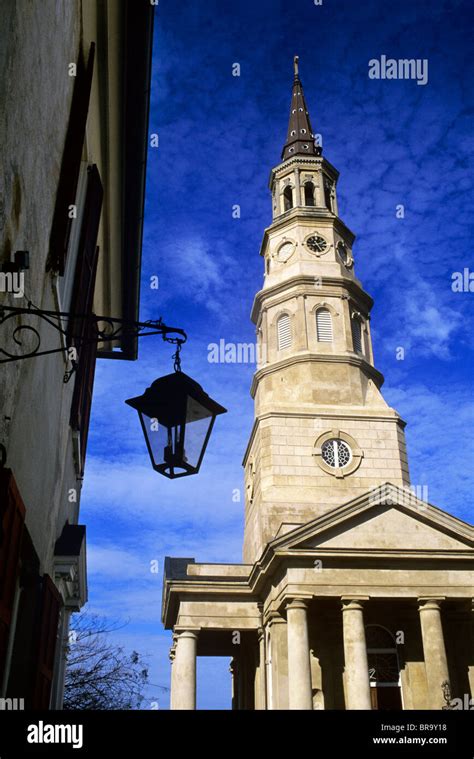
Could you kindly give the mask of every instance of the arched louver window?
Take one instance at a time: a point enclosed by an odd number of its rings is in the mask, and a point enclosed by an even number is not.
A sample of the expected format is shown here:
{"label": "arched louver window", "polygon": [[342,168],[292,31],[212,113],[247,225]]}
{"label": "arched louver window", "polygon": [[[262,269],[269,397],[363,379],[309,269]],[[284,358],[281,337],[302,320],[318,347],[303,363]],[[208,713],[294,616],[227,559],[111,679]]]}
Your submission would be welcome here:
{"label": "arched louver window", "polygon": [[356,353],[363,354],[362,345],[362,325],[360,319],[357,317],[353,317],[351,322],[352,326],[352,330],[353,348]]}
{"label": "arched louver window", "polygon": [[325,204],[328,210],[332,211],[332,204],[331,191],[332,187],[330,182],[328,181],[330,180],[325,179],[324,182],[324,192]]}
{"label": "arched louver window", "polygon": [[305,206],[315,206],[314,193],[314,184],[311,182],[307,182],[304,186]]}
{"label": "arched louver window", "polygon": [[288,186],[285,187],[283,194],[284,198],[283,197],[284,203],[284,209],[285,211],[289,210],[294,207],[293,206],[293,194],[292,187],[288,185]]}
{"label": "arched louver window", "polygon": [[277,334],[278,350],[281,350],[290,347],[292,342],[291,329],[290,318],[288,314],[284,314],[280,316],[277,322]]}
{"label": "arched louver window", "polygon": [[326,308],[319,308],[316,313],[316,320],[317,338],[318,342],[333,342],[333,336],[332,319],[330,311]]}

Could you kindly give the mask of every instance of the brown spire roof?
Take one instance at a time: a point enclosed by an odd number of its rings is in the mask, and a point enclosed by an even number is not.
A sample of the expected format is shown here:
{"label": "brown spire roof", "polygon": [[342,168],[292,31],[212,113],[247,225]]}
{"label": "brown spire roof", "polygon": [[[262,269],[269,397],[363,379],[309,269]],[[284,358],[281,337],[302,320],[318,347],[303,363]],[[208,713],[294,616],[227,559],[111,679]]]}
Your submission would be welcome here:
{"label": "brown spire roof", "polygon": [[286,142],[282,152],[282,160],[298,155],[320,155],[321,149],[315,147],[313,134],[308,111],[305,100],[301,81],[299,77],[298,56],[294,56],[294,78],[288,130]]}

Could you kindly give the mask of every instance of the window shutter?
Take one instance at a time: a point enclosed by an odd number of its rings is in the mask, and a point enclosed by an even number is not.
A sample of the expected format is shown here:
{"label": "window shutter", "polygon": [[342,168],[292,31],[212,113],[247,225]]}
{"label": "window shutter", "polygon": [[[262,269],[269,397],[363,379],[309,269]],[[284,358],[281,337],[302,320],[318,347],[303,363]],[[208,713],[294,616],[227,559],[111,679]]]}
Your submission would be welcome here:
{"label": "window shutter", "polygon": [[42,582],[42,592],[36,668],[36,677],[33,701],[33,709],[48,709],[49,705],[54,666],[56,645],[58,634],[59,615],[62,603],[60,594],[49,575],[44,574]]}
{"label": "window shutter", "polygon": [[357,318],[352,318],[351,322],[353,343],[353,348],[356,353],[362,354],[361,328],[361,321]]}
{"label": "window shutter", "polygon": [[93,74],[95,54],[95,44],[91,43],[87,64],[85,66],[82,54],[79,56],[70,113],[61,166],[52,225],[47,266],[47,270],[54,270],[63,276],[72,220],[69,217],[69,206],[75,204],[78,181],[86,128]]}
{"label": "window shutter", "polygon": [[[97,354],[97,345],[94,339],[82,349],[81,356],[76,378],[71,414],[71,426],[80,433],[81,475],[83,476],[91,410],[93,389]],[[95,338],[97,334],[97,329],[96,325],[91,325],[90,330],[90,336]]]}
{"label": "window shutter", "polygon": [[84,341],[82,348],[77,344],[78,358],[78,367],[76,373],[70,420],[71,426],[80,433],[81,467],[83,472],[87,442],[97,351],[97,326],[80,317],[92,315],[93,302],[99,250],[96,244],[99,227],[103,196],[103,188],[97,167],[93,164],[88,171],[88,181],[80,243],[71,306],[71,313],[78,315],[70,319],[69,330],[69,340],[71,345]]}
{"label": "window shutter", "polygon": [[17,578],[19,571],[19,562],[25,515],[25,507],[18,490],[11,469],[0,469],[0,683],[3,676],[15,595]]}
{"label": "window shutter", "polygon": [[290,347],[292,342],[291,327],[290,319],[289,315],[285,314],[280,316],[277,322],[277,336],[278,350],[281,350]]}
{"label": "window shutter", "polygon": [[318,342],[332,342],[333,340],[332,318],[329,310],[325,308],[317,309],[316,315],[317,337]]}
{"label": "window shutter", "polygon": [[87,321],[80,316],[88,316],[92,313],[98,254],[97,241],[100,219],[103,197],[103,189],[99,173],[96,164],[88,167],[88,177],[83,219],[71,303],[71,313],[76,315],[71,318],[68,328],[70,343],[75,344],[74,337],[78,337],[78,343],[84,338],[88,328]]}

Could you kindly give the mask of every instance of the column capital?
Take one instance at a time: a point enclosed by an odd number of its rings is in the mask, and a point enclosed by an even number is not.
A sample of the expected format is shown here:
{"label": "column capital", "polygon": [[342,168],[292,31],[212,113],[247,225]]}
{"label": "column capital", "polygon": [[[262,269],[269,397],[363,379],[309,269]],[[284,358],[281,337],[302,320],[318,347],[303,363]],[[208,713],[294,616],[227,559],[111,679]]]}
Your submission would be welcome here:
{"label": "column capital", "polygon": [[174,633],[176,636],[177,640],[183,638],[192,638],[197,639],[201,628],[183,627],[174,627]]}
{"label": "column capital", "polygon": [[286,620],[279,611],[274,610],[269,612],[265,624],[270,627],[277,624],[286,624]]}
{"label": "column capital", "polygon": [[362,610],[364,603],[370,600],[370,596],[360,596],[352,595],[350,596],[345,596],[341,597],[342,607],[343,612],[350,610]]}
{"label": "column capital", "polygon": [[441,605],[445,598],[441,596],[433,597],[418,597],[418,608],[420,612],[427,610],[433,610],[440,611]]}
{"label": "column capital", "polygon": [[285,610],[292,609],[300,609],[307,610],[310,601],[313,596],[297,596],[293,597],[285,598]]}

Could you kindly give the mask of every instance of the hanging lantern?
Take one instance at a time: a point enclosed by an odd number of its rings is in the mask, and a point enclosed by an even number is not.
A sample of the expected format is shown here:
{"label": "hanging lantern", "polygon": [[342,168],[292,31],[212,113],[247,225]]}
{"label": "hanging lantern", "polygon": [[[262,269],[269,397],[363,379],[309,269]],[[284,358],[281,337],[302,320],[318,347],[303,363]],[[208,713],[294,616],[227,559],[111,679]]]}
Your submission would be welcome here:
{"label": "hanging lantern", "polygon": [[158,379],[140,396],[127,400],[126,403],[138,411],[147,446],[153,467],[158,472],[169,478],[175,478],[195,474],[199,471],[216,416],[228,411],[207,395],[200,385],[189,376],[180,371],[175,372]]}

